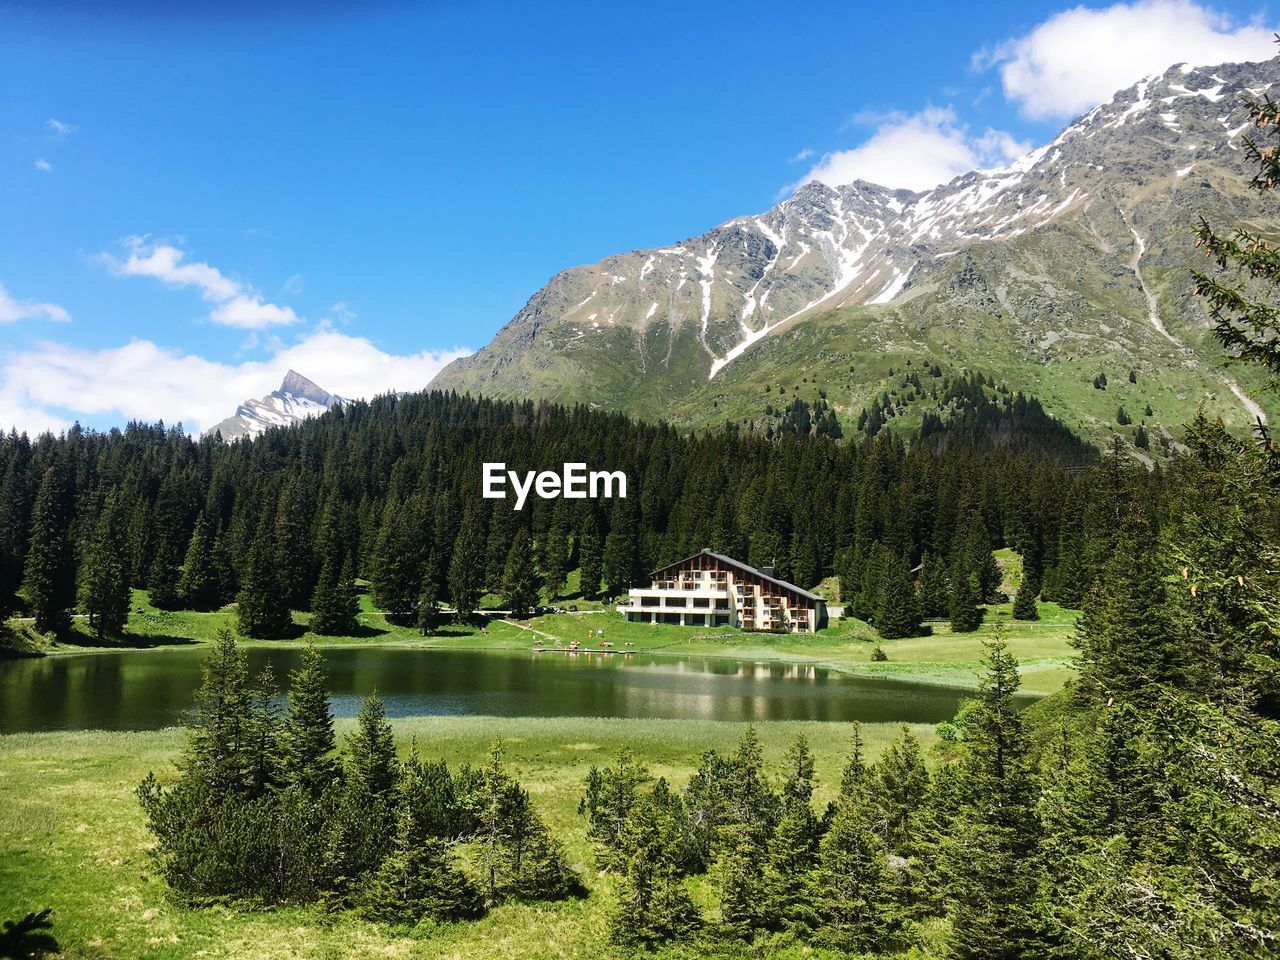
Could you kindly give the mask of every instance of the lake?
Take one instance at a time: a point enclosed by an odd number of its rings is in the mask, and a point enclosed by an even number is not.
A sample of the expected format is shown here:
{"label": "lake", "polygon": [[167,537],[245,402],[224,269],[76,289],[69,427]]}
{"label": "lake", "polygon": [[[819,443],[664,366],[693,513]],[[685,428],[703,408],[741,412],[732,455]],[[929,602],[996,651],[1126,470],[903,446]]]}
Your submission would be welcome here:
{"label": "lake", "polygon": [[[384,698],[389,716],[470,715],[701,719],[736,721],[796,720],[935,723],[953,716],[966,691],[906,682],[857,678],[817,666],[698,657],[608,656],[545,652],[340,647],[324,649],[335,715],[354,716],[363,698],[376,691]],[[0,732],[91,729],[124,730],[156,729],[182,723],[190,708],[207,647],[176,647],[0,661]],[[269,661],[281,682],[300,660],[298,648],[249,648],[249,664],[255,673]]]}

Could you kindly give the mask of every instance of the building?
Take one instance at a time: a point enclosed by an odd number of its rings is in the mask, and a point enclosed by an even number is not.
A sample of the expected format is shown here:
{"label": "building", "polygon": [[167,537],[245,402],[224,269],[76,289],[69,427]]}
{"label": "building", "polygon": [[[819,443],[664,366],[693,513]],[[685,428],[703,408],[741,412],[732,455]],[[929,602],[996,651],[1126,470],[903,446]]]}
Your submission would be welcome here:
{"label": "building", "polygon": [[699,626],[735,626],[750,630],[788,630],[792,632],[814,632],[827,624],[826,602],[815,594],[775,577],[771,567],[759,569],[705,549],[697,554],[654,571],[648,587],[630,589],[628,600],[617,607],[628,621]]}

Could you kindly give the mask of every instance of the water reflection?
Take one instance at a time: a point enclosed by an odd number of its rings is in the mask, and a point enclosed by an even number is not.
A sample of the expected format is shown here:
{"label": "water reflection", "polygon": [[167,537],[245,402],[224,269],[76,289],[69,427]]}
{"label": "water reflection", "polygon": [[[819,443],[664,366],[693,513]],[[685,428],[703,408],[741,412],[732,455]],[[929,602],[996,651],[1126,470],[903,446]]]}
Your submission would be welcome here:
{"label": "water reflection", "polygon": [[[336,648],[325,650],[335,714],[353,716],[365,696],[377,690],[383,697],[391,716],[454,715],[649,717],[670,719],[876,721],[937,722],[953,716],[964,692],[918,684],[851,678],[820,666],[691,657],[601,656],[548,653]],[[151,729],[181,723],[191,704],[205,650],[172,648],[0,661],[0,732],[57,729]],[[249,651],[250,666],[255,673],[269,661],[280,679],[298,664],[299,650],[255,648]]]}

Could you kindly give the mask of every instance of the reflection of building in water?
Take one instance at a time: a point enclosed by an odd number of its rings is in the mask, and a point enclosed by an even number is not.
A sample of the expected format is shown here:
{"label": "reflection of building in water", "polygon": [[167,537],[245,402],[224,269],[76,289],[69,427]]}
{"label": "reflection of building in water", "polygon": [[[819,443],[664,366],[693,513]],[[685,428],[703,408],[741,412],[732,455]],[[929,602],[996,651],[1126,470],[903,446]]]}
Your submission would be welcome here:
{"label": "reflection of building in water", "polygon": [[814,632],[827,624],[827,607],[822,598],[800,587],[777,578],[770,567],[759,569],[705,549],[698,554],[654,571],[648,587],[630,589],[628,599],[617,607],[628,621],[699,626],[736,626],[749,630]]}

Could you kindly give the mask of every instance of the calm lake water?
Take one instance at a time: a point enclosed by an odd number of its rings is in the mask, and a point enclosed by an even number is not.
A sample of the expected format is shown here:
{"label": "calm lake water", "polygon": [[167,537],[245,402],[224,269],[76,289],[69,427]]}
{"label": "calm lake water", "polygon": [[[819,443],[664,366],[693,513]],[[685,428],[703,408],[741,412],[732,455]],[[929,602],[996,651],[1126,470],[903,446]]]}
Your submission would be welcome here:
{"label": "calm lake water", "polygon": [[[965,692],[920,684],[854,678],[820,667],[695,657],[597,656],[548,653],[370,648],[332,648],[325,651],[335,714],[353,717],[364,697],[377,690],[392,716],[445,715],[562,716],[748,721],[783,720],[940,722],[953,716]],[[164,648],[0,661],[0,732],[73,729],[154,730],[183,722],[199,680],[205,648]],[[298,663],[299,650],[253,648],[247,653],[254,673],[269,661],[281,682]]]}

